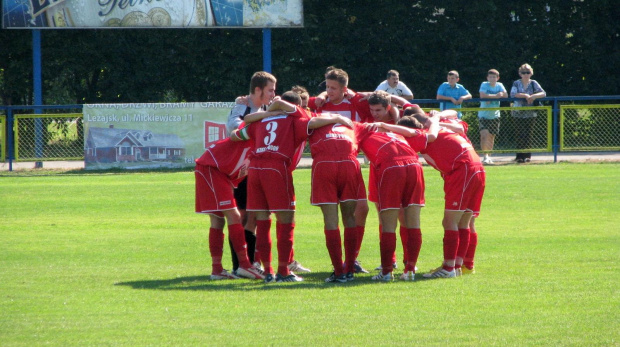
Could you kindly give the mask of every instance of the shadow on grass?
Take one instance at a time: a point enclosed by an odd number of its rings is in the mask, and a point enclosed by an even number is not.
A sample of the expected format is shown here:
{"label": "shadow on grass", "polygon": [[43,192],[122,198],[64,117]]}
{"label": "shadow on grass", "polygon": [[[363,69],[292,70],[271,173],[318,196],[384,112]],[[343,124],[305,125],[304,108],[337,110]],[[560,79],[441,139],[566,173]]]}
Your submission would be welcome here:
{"label": "shadow on grass", "polygon": [[[294,283],[274,283],[266,284],[261,280],[237,279],[239,280],[211,280],[209,276],[194,276],[178,277],[173,279],[145,280],[132,281],[115,283],[116,286],[127,286],[133,289],[160,290],[212,291],[224,291],[237,290],[241,291],[254,290],[269,290],[298,289],[302,288],[313,289],[332,289],[335,287],[348,287],[366,285],[379,285],[388,283],[378,283],[370,278],[375,274],[360,274],[356,275],[355,280],[344,283],[326,283],[325,280],[331,273],[327,272],[316,272],[302,275],[305,281]],[[393,283],[408,283],[397,279]],[[415,281],[422,280],[422,276],[418,275]]]}

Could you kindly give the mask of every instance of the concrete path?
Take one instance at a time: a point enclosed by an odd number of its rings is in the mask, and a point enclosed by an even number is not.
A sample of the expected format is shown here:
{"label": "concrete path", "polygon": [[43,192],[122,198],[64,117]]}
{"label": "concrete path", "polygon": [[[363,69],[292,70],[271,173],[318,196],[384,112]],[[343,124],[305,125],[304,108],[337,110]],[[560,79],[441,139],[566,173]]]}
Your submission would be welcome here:
{"label": "concrete path", "polygon": [[[612,152],[566,152],[558,153],[557,162],[600,162],[604,161],[611,162],[620,162],[620,151],[614,151]],[[50,170],[71,170],[84,169],[84,161],[44,161],[42,168]],[[514,153],[505,153],[501,154],[493,154],[492,158],[496,165],[516,164],[513,160],[515,156]],[[552,163],[554,159],[553,153],[532,153],[532,163]],[[12,162],[12,170],[28,170],[35,169],[35,162]],[[310,167],[312,163],[312,159],[308,157],[301,160],[299,167]],[[0,171],[9,171],[9,161],[0,163]],[[364,163],[364,157],[358,157],[361,163]],[[528,164],[519,164],[523,166]]]}

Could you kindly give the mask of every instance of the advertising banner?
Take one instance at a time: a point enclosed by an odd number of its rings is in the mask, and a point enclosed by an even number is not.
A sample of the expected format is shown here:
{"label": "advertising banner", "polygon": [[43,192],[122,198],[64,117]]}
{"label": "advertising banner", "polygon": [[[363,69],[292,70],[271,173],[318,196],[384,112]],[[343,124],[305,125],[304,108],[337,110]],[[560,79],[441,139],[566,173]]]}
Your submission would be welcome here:
{"label": "advertising banner", "polygon": [[85,169],[90,170],[98,170],[115,168],[128,169],[172,168],[193,167],[196,159],[200,157],[209,145],[227,136],[225,126],[228,115],[234,103],[212,103],[159,103],[137,104],[96,104],[84,105],[83,111],[84,131],[84,147]]}
{"label": "advertising banner", "polygon": [[2,11],[2,28],[197,28],[220,27],[303,27],[303,11],[302,0],[3,0]]}

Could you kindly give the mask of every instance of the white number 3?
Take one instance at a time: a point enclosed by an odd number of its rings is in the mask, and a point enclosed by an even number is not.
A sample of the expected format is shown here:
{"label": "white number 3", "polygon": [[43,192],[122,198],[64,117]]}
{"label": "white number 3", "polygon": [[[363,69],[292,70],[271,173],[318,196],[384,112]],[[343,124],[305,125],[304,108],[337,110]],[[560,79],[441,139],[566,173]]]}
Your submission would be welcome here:
{"label": "white number 3", "polygon": [[276,134],[275,132],[277,128],[278,124],[275,122],[269,122],[266,127],[266,129],[269,133],[269,135],[264,137],[264,143],[267,147],[268,146],[274,142],[276,138]]}

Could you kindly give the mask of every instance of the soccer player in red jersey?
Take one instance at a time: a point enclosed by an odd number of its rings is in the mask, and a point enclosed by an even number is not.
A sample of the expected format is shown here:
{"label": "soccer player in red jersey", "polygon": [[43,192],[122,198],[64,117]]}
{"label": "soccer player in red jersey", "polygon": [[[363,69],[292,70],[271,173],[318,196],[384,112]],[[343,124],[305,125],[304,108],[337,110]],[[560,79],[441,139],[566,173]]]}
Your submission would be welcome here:
{"label": "soccer player in red jersey", "polygon": [[414,280],[416,264],[422,242],[420,227],[420,211],[424,203],[424,185],[423,172],[416,153],[402,136],[394,133],[376,132],[370,127],[361,132],[358,137],[359,146],[370,160],[373,180],[369,182],[369,199],[377,204],[382,230],[380,241],[381,262],[382,268],[380,273],[372,278],[374,280],[389,281],[393,279],[393,256],[396,246],[396,228],[399,217],[399,210],[403,210],[401,222],[401,232],[404,251],[405,271],[401,279],[408,280]]}
{"label": "soccer player in red jersey", "polygon": [[[444,181],[445,203],[444,217],[442,222],[444,230],[444,260],[442,266],[424,275],[428,278],[446,278],[459,276],[462,272],[463,259],[467,257],[470,237],[470,221],[474,215],[478,217],[485,187],[485,172],[479,157],[468,140],[455,131],[442,128],[434,141],[429,141],[426,147],[421,152],[427,162],[440,172]],[[403,117],[399,123],[405,127],[387,125],[382,127],[406,136],[417,131],[409,128],[427,128],[430,124],[429,117],[420,110],[415,110],[412,117]],[[458,129],[458,124],[453,124],[448,127],[463,133],[463,128]],[[445,112],[455,112],[450,110]]]}
{"label": "soccer player in red jersey", "polygon": [[[397,96],[391,95],[384,91],[375,91],[366,95],[366,99],[360,102],[360,112],[364,115],[367,110],[367,115],[363,117],[369,122],[382,122],[395,125],[400,116],[399,111],[391,105],[394,103],[406,106],[413,106],[404,99]],[[369,179],[369,196],[372,196],[371,201],[375,201],[377,192],[375,190],[376,185],[374,182],[375,179],[373,170],[370,170]],[[401,237],[406,243],[406,240],[407,233],[402,230],[404,227],[401,226]],[[395,252],[392,256],[392,262],[394,269],[396,266],[396,256]],[[379,231],[380,241],[382,236],[382,225],[380,225]],[[406,253],[403,256],[403,262],[406,263]],[[382,270],[382,264],[375,269],[376,270]]]}
{"label": "soccer player in red jersey", "polygon": [[224,139],[210,146],[200,158],[196,160],[195,176],[196,180],[195,195],[196,193],[195,209],[197,213],[209,214],[211,224],[209,232],[209,245],[212,261],[212,270],[211,279],[217,280],[224,279],[234,279],[238,277],[223,269],[222,260],[224,237],[223,228],[228,221],[229,238],[239,261],[239,267],[236,272],[238,276],[254,279],[264,279],[262,272],[251,265],[246,249],[247,247],[240,213],[237,208],[233,192],[233,188],[246,177],[251,148],[249,143],[233,142],[229,139]]}
{"label": "soccer player in red jersey", "polygon": [[[301,143],[308,138],[308,130],[325,125],[335,123],[351,124],[349,120],[339,115],[309,118],[307,111],[286,102],[285,100],[295,100],[296,105],[302,102],[296,92],[287,92],[282,95],[282,100],[277,100],[269,106],[268,111],[286,107],[295,108],[290,117],[286,114],[265,118],[233,133],[232,141],[251,140],[254,145],[248,172],[248,211],[255,211],[257,220],[257,246],[265,271],[265,282],[296,282],[304,280],[290,271],[287,266],[290,258],[293,246],[295,199],[292,175],[295,153]],[[271,223],[270,212],[276,213],[276,228],[278,255],[278,264],[277,273],[274,278],[271,263],[271,240],[270,231]]]}
{"label": "soccer player in red jersey", "polygon": [[[309,138],[310,148],[313,159],[312,169],[311,204],[315,205],[320,207],[324,217],[324,230],[328,252],[335,271],[327,278],[325,282],[346,282],[354,279],[355,263],[357,252],[357,229],[355,217],[355,210],[360,196],[365,197],[365,189],[359,163],[357,159],[358,147],[355,134],[366,126],[358,124],[353,129],[339,124],[334,124],[311,130]],[[340,205],[344,228],[345,261],[343,267],[342,254],[342,243],[339,226],[338,209]]]}
{"label": "soccer player in red jersey", "polygon": [[[324,231],[328,250],[335,272],[325,281],[330,282],[344,282],[353,280],[357,255],[359,251],[357,239],[359,231],[355,213],[357,205],[362,201],[367,205],[365,198],[365,188],[357,155],[358,151],[357,134],[367,126],[357,123],[354,128],[350,128],[337,124],[330,126],[326,126],[313,130],[309,138],[311,154],[313,159],[312,168],[311,204],[320,207],[324,217]],[[344,244],[345,258],[343,270],[341,242],[338,217],[338,206],[341,210],[344,229]]]}
{"label": "soccer player in red jersey", "polygon": [[[365,108],[360,103],[365,95],[358,93],[349,93],[348,86],[349,77],[345,70],[334,68],[327,72],[325,76],[326,91],[318,97],[311,97],[308,103],[308,107],[319,112],[326,112],[339,114],[354,121],[364,121],[359,114],[358,111]],[[366,218],[369,210],[366,195],[365,187],[359,190],[359,195],[354,214],[357,234],[356,239],[355,272],[368,273],[357,260],[365,231]]]}

